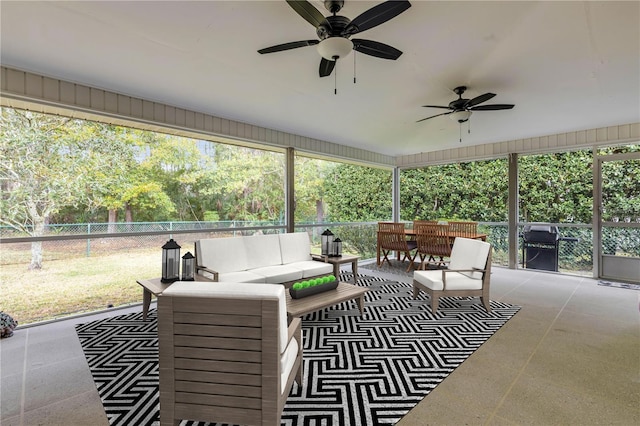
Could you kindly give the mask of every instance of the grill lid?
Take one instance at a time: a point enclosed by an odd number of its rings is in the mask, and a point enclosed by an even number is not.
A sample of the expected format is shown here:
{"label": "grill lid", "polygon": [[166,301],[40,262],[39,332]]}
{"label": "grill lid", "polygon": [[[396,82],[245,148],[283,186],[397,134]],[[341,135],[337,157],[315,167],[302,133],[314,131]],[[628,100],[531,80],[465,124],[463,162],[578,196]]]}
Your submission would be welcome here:
{"label": "grill lid", "polygon": [[545,225],[526,225],[523,230],[523,237],[525,242],[534,243],[554,243],[560,239],[559,231],[557,226]]}

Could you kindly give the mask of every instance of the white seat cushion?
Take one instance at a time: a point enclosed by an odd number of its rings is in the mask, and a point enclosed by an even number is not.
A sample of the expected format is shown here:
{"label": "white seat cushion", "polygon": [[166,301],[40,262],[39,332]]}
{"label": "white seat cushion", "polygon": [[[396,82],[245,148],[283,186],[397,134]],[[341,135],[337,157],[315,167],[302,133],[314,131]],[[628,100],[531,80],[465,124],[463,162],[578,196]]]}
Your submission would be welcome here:
{"label": "white seat cushion", "polygon": [[264,282],[271,283],[284,283],[289,281],[300,280],[303,276],[303,272],[301,269],[293,267],[289,265],[279,265],[275,266],[269,266],[252,269],[249,271],[253,274],[264,276]]}
{"label": "white seat cushion", "polygon": [[280,302],[278,303],[279,317],[279,345],[280,353],[283,355],[288,345],[288,321],[286,308],[285,287],[280,284],[261,284],[259,285],[248,283],[210,282],[179,281],[174,283],[162,293],[162,296],[181,296],[205,298],[236,299],[276,299]]}
{"label": "white seat cushion", "polygon": [[280,362],[281,372],[281,384],[280,388],[282,393],[296,360],[298,353],[299,346],[297,340],[294,338],[292,338],[286,348],[284,353],[281,356]]}
{"label": "white seat cushion", "polygon": [[250,271],[239,271],[235,272],[231,272],[223,273],[218,275],[218,281],[230,282],[255,283],[266,283],[265,277],[262,275],[253,273]]}
{"label": "white seat cushion", "polygon": [[[483,283],[481,279],[471,278],[458,272],[448,272],[446,275],[446,290],[477,290],[481,289]],[[430,271],[414,271],[414,280],[426,287],[432,290],[438,291],[443,290],[444,287],[442,279],[442,270],[434,270]]]}
{"label": "white seat cushion", "polygon": [[310,260],[305,261],[301,261],[292,263],[287,265],[302,271],[302,278],[306,278],[320,275],[333,274],[333,265],[325,262]]}

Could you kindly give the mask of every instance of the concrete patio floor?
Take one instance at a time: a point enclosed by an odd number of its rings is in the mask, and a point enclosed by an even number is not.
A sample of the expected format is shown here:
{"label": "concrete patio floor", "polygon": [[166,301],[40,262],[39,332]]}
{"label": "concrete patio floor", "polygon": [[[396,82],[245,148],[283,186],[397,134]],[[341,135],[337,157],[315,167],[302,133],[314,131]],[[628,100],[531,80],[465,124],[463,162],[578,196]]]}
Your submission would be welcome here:
{"label": "concrete patio floor", "polygon": [[[640,425],[640,291],[599,286],[594,279],[543,272],[516,270],[494,267],[491,282],[491,299],[522,306],[521,311],[484,344],[399,422],[398,426],[429,425],[514,425],[525,424],[548,425]],[[74,329],[75,324],[141,310],[140,305],[19,329],[12,338],[0,340],[0,424],[4,426],[25,425],[107,425],[107,419]],[[362,268],[359,273],[380,276],[409,283],[411,278]]]}

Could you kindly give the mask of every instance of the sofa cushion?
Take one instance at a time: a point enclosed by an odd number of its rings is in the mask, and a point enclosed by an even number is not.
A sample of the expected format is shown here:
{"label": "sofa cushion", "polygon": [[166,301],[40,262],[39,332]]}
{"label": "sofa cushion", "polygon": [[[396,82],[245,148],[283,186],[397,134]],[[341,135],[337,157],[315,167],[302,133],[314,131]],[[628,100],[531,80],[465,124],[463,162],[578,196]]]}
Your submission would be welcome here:
{"label": "sofa cushion", "polygon": [[263,276],[266,283],[283,283],[296,280],[299,280],[303,278],[303,272],[301,269],[293,267],[289,265],[277,265],[275,266],[267,266],[259,268],[255,268],[248,271],[254,274]]}
{"label": "sofa cushion", "polygon": [[237,271],[242,271],[248,269],[247,253],[246,252],[243,238],[233,237],[227,238],[217,238],[203,239],[196,241],[197,264],[211,269],[217,272],[221,273]]}
{"label": "sofa cushion", "polygon": [[280,354],[284,354],[287,349],[288,343],[288,321],[286,308],[285,287],[279,284],[262,284],[258,285],[249,283],[211,282],[178,281],[174,283],[162,293],[161,297],[168,296],[179,296],[209,298],[248,299],[275,299],[279,301],[278,305],[279,337],[279,350]]}
{"label": "sofa cushion", "polygon": [[233,272],[229,272],[223,273],[218,275],[218,281],[234,282],[251,283],[266,283],[265,277],[262,275],[256,274],[249,271],[237,271]]}
{"label": "sofa cushion", "polygon": [[306,232],[297,232],[291,233],[279,234],[281,255],[283,264],[290,264],[296,262],[312,260],[311,255],[311,248],[309,236]]}
{"label": "sofa cushion", "polygon": [[302,270],[302,278],[307,278],[320,275],[327,275],[333,273],[333,265],[331,264],[319,261],[307,260],[309,261],[301,261],[288,264],[288,266],[298,269]]}
{"label": "sofa cushion", "polygon": [[[448,272],[446,275],[446,290],[477,290],[481,289],[483,284],[482,280],[471,278],[458,272]],[[414,280],[428,288],[437,291],[443,290],[444,287],[442,279],[442,270],[432,270],[430,271],[414,271]]]}
{"label": "sofa cushion", "polygon": [[280,241],[277,234],[271,234],[267,235],[258,235],[246,237],[243,237],[243,241],[246,253],[248,263],[248,267],[245,269],[252,269],[269,266],[282,265],[282,260],[280,252]]}

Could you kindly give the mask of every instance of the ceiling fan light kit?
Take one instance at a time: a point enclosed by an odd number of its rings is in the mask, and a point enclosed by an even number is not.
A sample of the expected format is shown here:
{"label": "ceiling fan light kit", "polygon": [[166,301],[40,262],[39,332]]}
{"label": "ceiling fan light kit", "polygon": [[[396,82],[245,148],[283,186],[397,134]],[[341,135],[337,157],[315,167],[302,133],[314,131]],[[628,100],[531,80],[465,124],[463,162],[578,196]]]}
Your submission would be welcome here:
{"label": "ceiling fan light kit", "polygon": [[333,62],[339,58],[343,58],[350,54],[353,49],[353,44],[351,40],[341,37],[330,37],[321,41],[317,46],[317,50],[322,57]]}
{"label": "ceiling fan light kit", "polygon": [[450,119],[456,122],[461,123],[468,121],[472,113],[471,111],[463,110],[459,111],[456,111],[452,112],[449,116]]}

